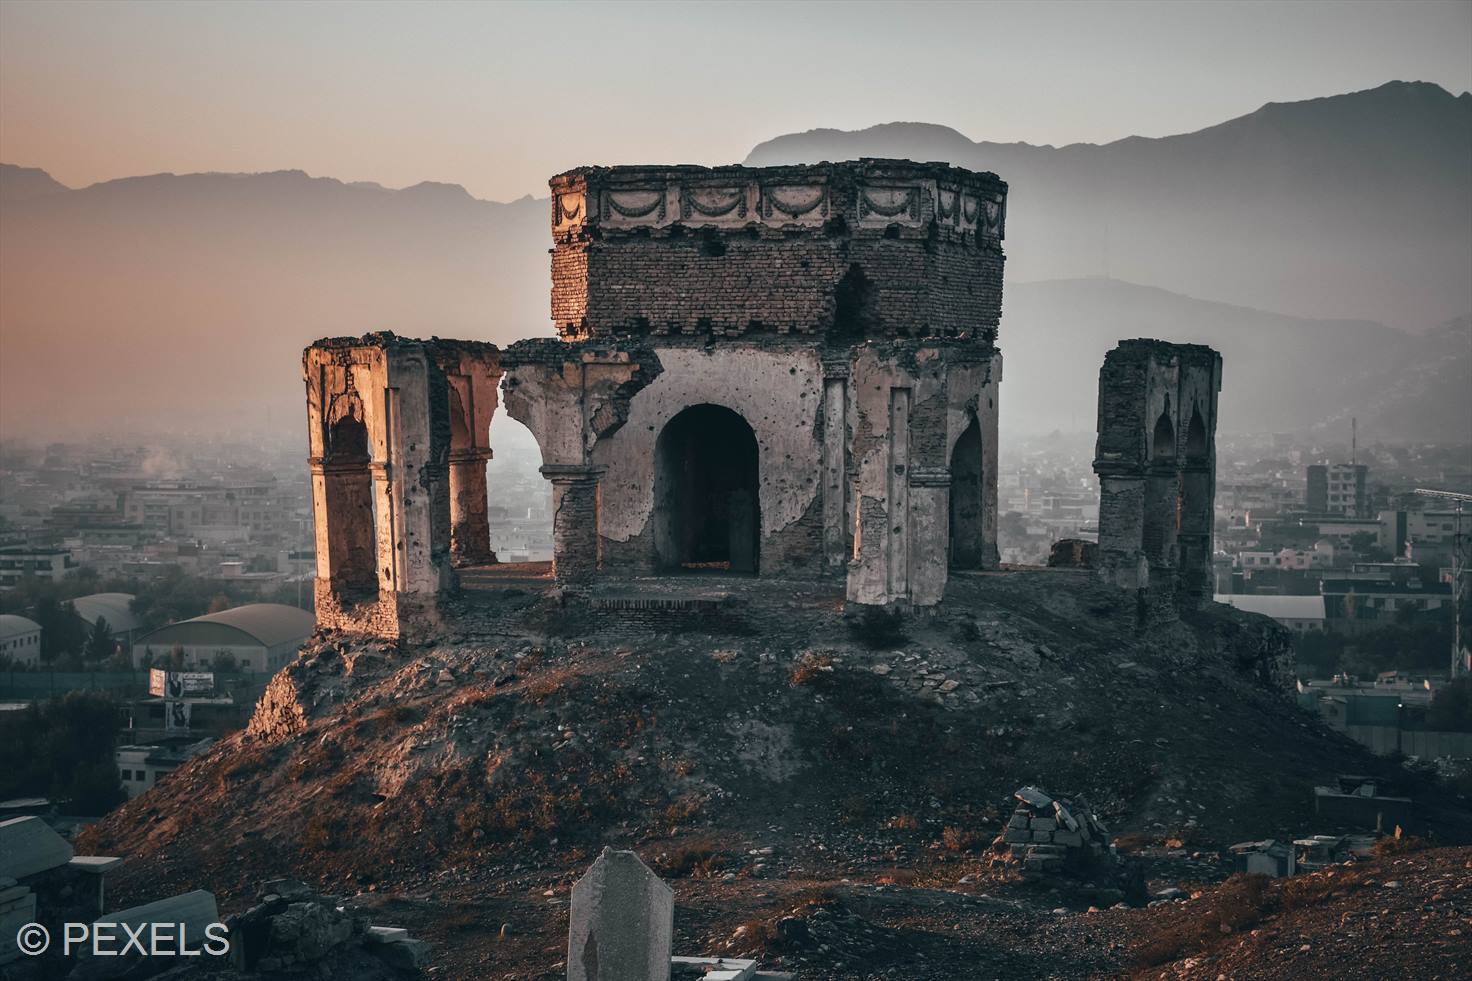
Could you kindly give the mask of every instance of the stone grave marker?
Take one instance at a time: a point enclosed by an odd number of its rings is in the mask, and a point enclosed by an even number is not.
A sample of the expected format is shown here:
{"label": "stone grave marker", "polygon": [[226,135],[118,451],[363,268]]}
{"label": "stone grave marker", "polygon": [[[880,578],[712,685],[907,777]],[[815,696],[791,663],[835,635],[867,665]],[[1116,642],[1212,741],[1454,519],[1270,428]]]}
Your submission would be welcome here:
{"label": "stone grave marker", "polygon": [[606,848],[572,889],[567,966],[567,981],[669,981],[673,922],[673,891],[632,852]]}
{"label": "stone grave marker", "polygon": [[0,876],[16,879],[22,879],[40,872],[68,863],[74,855],[72,846],[38,817],[24,816],[0,822]]}

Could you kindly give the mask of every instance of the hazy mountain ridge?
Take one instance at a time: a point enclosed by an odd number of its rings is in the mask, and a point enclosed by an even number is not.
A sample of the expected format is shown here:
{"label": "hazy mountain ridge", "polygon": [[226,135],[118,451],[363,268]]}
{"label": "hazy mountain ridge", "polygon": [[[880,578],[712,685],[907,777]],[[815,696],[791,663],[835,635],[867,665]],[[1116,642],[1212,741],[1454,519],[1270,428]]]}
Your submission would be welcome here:
{"label": "hazy mountain ridge", "polygon": [[1466,220],[1472,212],[1472,95],[1455,96],[1429,83],[1392,82],[1375,89],[1295,103],[1270,103],[1255,112],[1190,134],[1058,147],[974,142],[952,129],[931,124],[893,123],[853,132],[818,130],[775,138],[755,147],[745,162],[756,166],[882,155],[940,161],[996,172],[1010,183],[1007,241],[1009,275],[1018,281],[1103,275],[1160,285],[1185,294],[1310,317],[1365,317],[1416,330],[1472,310],[1472,239]]}
{"label": "hazy mountain ridge", "polygon": [[1008,284],[999,343],[1004,355],[1003,426],[1019,433],[1090,431],[1096,421],[1098,372],[1105,353],[1123,338],[1155,337],[1177,342],[1209,344],[1222,353],[1224,362],[1219,421],[1221,432],[1307,432],[1348,426],[1350,416],[1358,416],[1361,437],[1368,440],[1468,440],[1472,397],[1465,380],[1472,377],[1472,336],[1463,317],[1461,360],[1451,356],[1457,349],[1456,327],[1451,323],[1419,337],[1368,321],[1314,320],[1191,298],[1156,288],[1105,279],[1077,279]]}
{"label": "hazy mountain ridge", "polygon": [[57,181],[42,169],[15,165],[6,163],[0,163],[0,203],[23,201],[72,190]]}
{"label": "hazy mountain ridge", "polygon": [[[377,330],[507,341],[549,332],[548,202],[529,198],[503,204],[477,200],[458,185],[427,182],[398,190],[294,172],[141,175],[70,190],[38,169],[0,167],[0,279],[0,413],[7,435],[33,427],[61,431],[120,425],[296,430],[301,420],[300,349],[317,337]],[[1467,437],[1469,355],[1456,356],[1455,333],[1417,338],[1376,324],[1370,303],[1352,319],[1329,320],[1265,313],[1266,296],[1304,281],[1357,279],[1355,291],[1396,294],[1427,280],[1443,298],[1471,288],[1464,267],[1451,276],[1443,266],[1472,248],[1467,228],[1442,247],[1436,225],[1419,246],[1395,239],[1393,247],[1427,259],[1413,276],[1384,261],[1367,269],[1341,258],[1335,223],[1363,221],[1330,210],[1307,235],[1279,238],[1183,224],[1154,239],[1149,216],[1109,233],[1112,275],[1163,289],[1075,274],[1007,285],[1000,342],[1007,362],[1003,423],[1013,432],[1093,429],[1097,372],[1104,352],[1120,338],[1146,335],[1211,343],[1227,355],[1222,431],[1301,431],[1357,413],[1366,438]],[[1270,107],[1194,135],[1058,148],[976,143],[934,124],[892,124],[854,135],[828,131],[777,139],[753,152],[755,158],[811,136],[813,150],[834,140],[851,142],[853,153],[942,158],[967,148],[988,155],[1013,186],[1008,229],[1009,274],[1020,281],[1029,268],[1066,268],[1099,228],[1091,188],[1063,180],[1100,151],[1138,158],[1144,184],[1193,186],[1181,173],[1209,168],[1226,132],[1257,172],[1278,167],[1299,180],[1282,160],[1255,161],[1264,140],[1301,144],[1303,131],[1344,129],[1336,118],[1382,102],[1407,101],[1442,119],[1449,99],[1467,119],[1472,101],[1429,86],[1390,86],[1350,96]],[[1182,297],[1203,266],[1223,284],[1223,250],[1251,257],[1232,272],[1252,299],[1234,306]],[[1397,143],[1343,164],[1361,186],[1399,184],[1395,159],[1417,152]],[[1209,193],[1241,201],[1240,185],[1269,186],[1228,166]],[[111,408],[104,419],[67,392],[102,392]],[[1441,212],[1453,216],[1472,179],[1471,168]],[[1173,170],[1162,163],[1161,146],[1193,164]],[[1112,168],[1088,163],[1093,180],[1107,182]],[[1204,156],[1197,139],[1212,132],[1217,150]],[[1129,262],[1116,258],[1137,238],[1145,242]],[[1406,316],[1418,330],[1449,317],[1422,321]],[[1414,164],[1425,175],[1440,164]]]}
{"label": "hazy mountain ridge", "polygon": [[457,185],[423,184],[400,190],[282,171],[262,174],[163,174],[104,182],[81,189],[5,202],[0,231],[0,272],[7,285],[0,311],[0,414],[21,420],[44,406],[43,422],[72,430],[92,423],[35,366],[54,366],[73,385],[88,386],[114,396],[119,414],[147,426],[176,425],[180,417],[205,426],[294,426],[301,420],[301,347],[319,337],[387,329],[410,335],[460,336],[505,341],[551,331],[546,307],[550,276],[546,257],[547,205],[529,198],[507,204],[478,201]]}

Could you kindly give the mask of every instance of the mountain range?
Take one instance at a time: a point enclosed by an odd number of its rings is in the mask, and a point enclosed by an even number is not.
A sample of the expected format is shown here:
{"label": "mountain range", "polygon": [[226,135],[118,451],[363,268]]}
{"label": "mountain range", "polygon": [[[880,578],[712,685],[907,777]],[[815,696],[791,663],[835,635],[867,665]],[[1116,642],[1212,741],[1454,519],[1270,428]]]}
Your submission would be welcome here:
{"label": "mountain range", "polygon": [[752,165],[803,163],[869,156],[936,160],[996,173],[1009,182],[1007,234],[1008,276],[1015,281],[1103,276],[1160,286],[1183,294],[1306,317],[1368,319],[1419,331],[1472,310],[1472,93],[1455,96],[1434,84],[1393,82],[1371,90],[1294,103],[1269,104],[1248,115],[1191,134],[1059,147],[974,142],[946,126],[896,122],[853,132],[818,130],[775,138],[756,147],[745,160]]}
{"label": "mountain range", "polygon": [[[900,122],[854,133],[823,130],[778,138],[754,148],[747,162],[760,164],[871,155],[937,159],[996,171],[1009,180],[1008,273],[1001,337],[1006,362],[1002,424],[1012,433],[1092,430],[1097,373],[1104,351],[1121,337],[1152,336],[1212,343],[1226,356],[1222,431],[1312,431],[1357,415],[1364,438],[1467,438],[1472,416],[1472,326],[1472,97],[1417,83],[1394,83],[1366,92],[1279,106],[1186,136],[1056,148],[976,143],[945,127]],[[67,433],[123,427],[294,433],[302,420],[299,350],[316,337],[374,330],[507,341],[549,332],[548,202],[529,198],[509,203],[478,201],[457,185],[425,183],[398,190],[301,173],[151,175],[68,189],[41,170],[0,164],[0,435]]]}

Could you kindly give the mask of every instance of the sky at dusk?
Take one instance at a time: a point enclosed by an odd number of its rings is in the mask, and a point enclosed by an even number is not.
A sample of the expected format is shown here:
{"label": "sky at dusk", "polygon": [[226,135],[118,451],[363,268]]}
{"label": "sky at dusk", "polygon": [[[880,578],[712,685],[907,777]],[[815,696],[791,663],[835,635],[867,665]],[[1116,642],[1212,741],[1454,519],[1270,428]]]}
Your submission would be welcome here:
{"label": "sky at dusk", "polygon": [[1267,101],[1290,101],[1373,87],[1392,79],[1431,81],[1457,94],[1472,87],[1472,3],[992,4],[591,4],[28,3],[5,0],[0,5],[0,161],[43,168],[69,186],[152,172],[305,170],[314,174],[403,186],[427,180],[459,183],[479,197],[502,201],[545,192],[547,175],[581,164],[674,161],[709,164],[736,162],[764,138],[820,126],[850,129],[899,119],[949,124],[973,139],[1058,144],[1188,132],[1252,111]]}

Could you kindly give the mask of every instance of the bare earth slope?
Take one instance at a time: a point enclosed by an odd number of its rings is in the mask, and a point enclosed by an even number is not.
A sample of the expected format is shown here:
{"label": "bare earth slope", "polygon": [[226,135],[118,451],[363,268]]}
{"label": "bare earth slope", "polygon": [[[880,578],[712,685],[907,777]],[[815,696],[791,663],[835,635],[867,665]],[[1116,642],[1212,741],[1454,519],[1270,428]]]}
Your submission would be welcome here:
{"label": "bare earth slope", "polygon": [[[479,617],[496,642],[459,641],[408,646],[319,639],[274,680],[251,725],[105,820],[86,847],[130,857],[120,873],[119,902],[199,887],[215,890],[227,912],[248,904],[259,881],[290,874],[338,894],[373,893],[381,922],[401,922],[431,941],[447,977],[560,977],[568,888],[604,843],[634,848],[677,888],[676,953],[754,953],[806,979],[1097,976],[1131,970],[1137,911],[1082,912],[1119,896],[1050,892],[989,869],[983,850],[999,828],[1010,793],[1024,783],[1085,796],[1114,832],[1142,840],[1181,839],[1180,877],[1211,880],[1209,853],[1238,840],[1333,830],[1313,817],[1310,786],[1337,772],[1383,772],[1390,767],[1302,716],[1285,696],[1287,636],[1269,621],[1220,608],[1176,624],[1137,630],[1133,605],[1079,571],[1029,571],[958,576],[943,615],[906,624],[903,637],[845,627],[835,596],[796,584],[746,582],[743,633],[654,633],[590,622],[546,597],[510,590],[488,595]],[[1447,841],[1471,841],[1465,818],[1426,791],[1430,824]],[[1174,884],[1151,866],[1151,887]]]}

